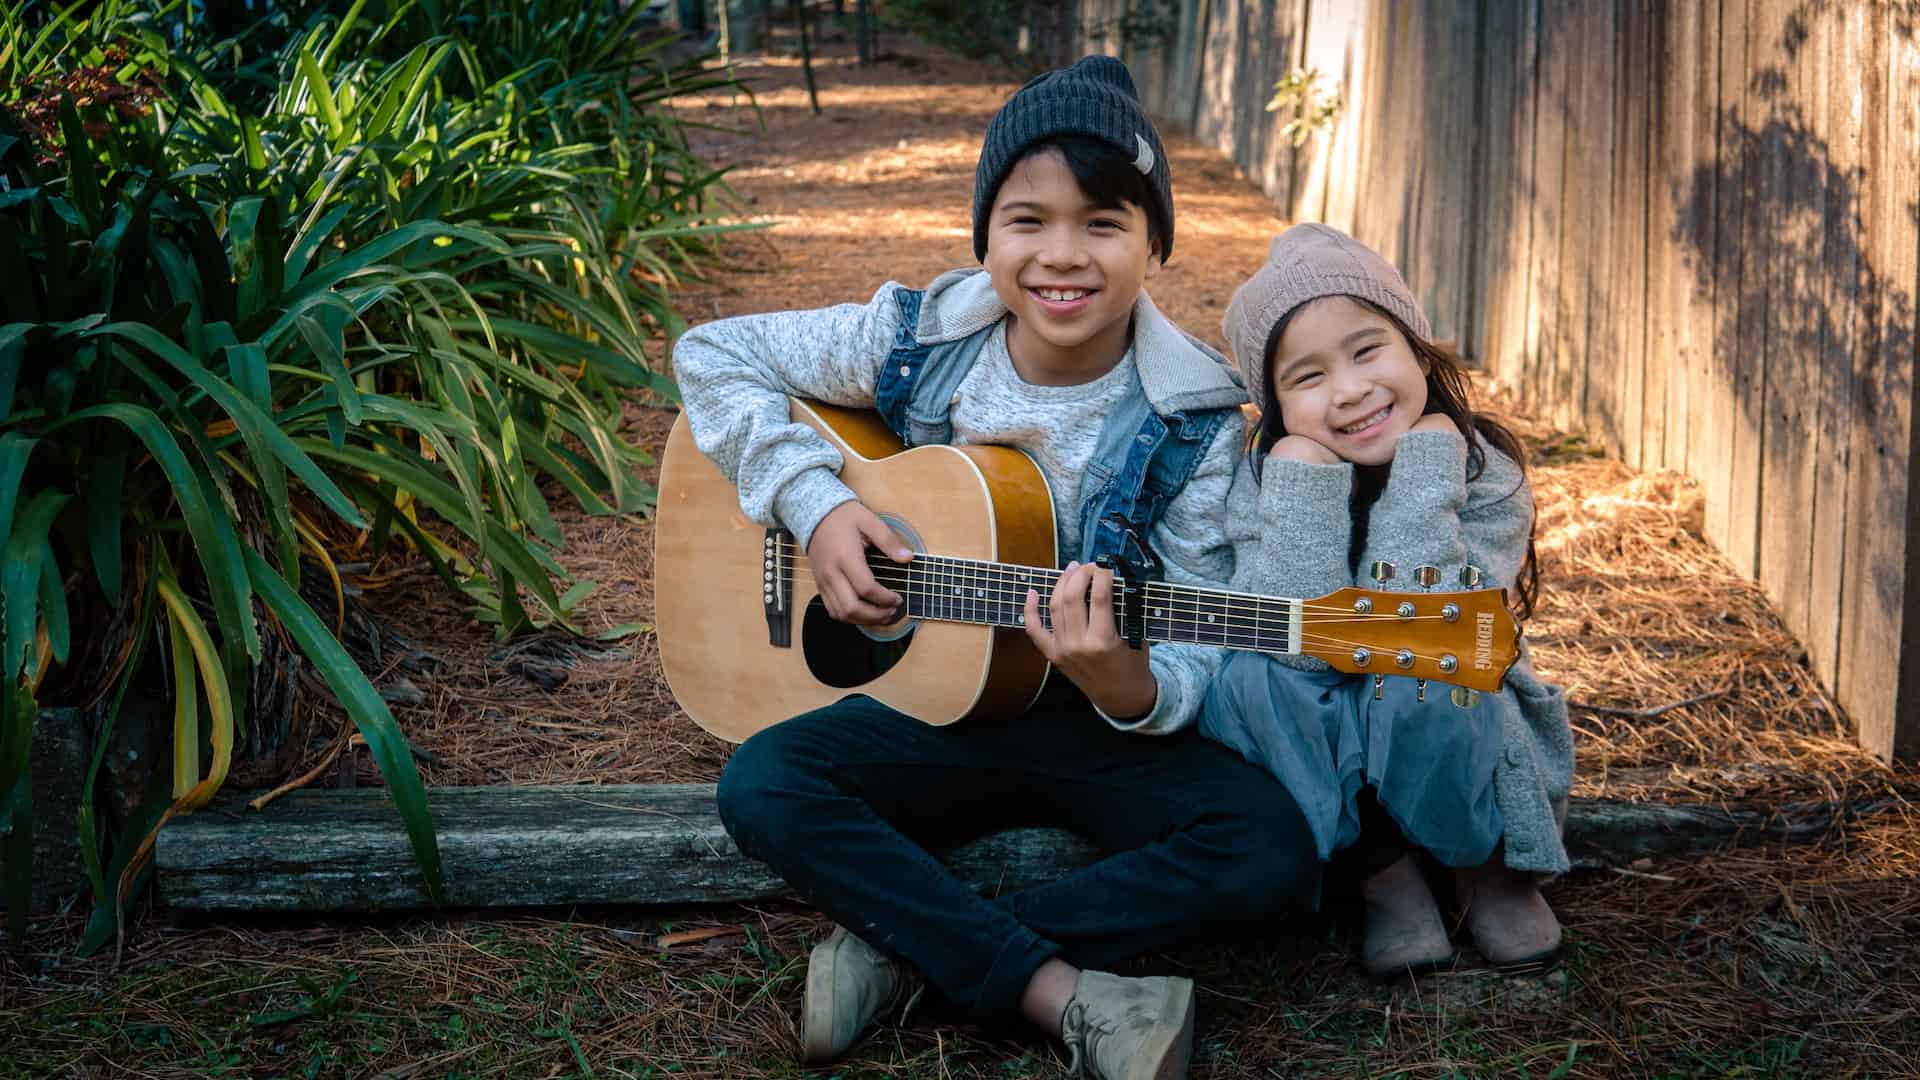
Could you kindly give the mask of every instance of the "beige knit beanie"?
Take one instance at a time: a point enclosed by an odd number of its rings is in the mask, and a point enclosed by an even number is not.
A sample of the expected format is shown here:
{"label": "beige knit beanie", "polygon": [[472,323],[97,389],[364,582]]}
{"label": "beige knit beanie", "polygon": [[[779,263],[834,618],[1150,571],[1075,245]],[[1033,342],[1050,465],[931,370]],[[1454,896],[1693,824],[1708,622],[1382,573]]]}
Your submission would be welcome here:
{"label": "beige knit beanie", "polygon": [[1223,319],[1223,331],[1257,408],[1264,401],[1265,347],[1273,326],[1299,305],[1324,296],[1345,295],[1368,300],[1396,316],[1420,339],[1431,339],[1431,326],[1414,295],[1394,267],[1374,251],[1340,231],[1318,222],[1294,225],[1272,241],[1267,262],[1234,293]]}

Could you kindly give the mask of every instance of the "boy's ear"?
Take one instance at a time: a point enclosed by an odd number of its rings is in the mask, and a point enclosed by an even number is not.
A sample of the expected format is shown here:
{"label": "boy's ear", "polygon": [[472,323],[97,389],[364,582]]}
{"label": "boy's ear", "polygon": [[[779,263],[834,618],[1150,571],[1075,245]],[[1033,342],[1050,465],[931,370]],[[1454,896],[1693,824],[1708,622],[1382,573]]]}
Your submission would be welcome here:
{"label": "boy's ear", "polygon": [[1162,256],[1157,252],[1150,252],[1144,271],[1143,280],[1153,278],[1158,272],[1162,265]]}

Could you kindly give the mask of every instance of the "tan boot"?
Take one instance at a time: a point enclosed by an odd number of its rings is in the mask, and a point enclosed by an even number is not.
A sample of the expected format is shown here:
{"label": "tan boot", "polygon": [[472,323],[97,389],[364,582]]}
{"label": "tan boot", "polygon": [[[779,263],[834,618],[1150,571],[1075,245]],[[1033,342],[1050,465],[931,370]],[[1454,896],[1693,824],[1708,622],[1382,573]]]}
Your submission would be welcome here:
{"label": "tan boot", "polygon": [[1194,1013],[1192,980],[1180,977],[1128,978],[1102,972],[1082,971],[1062,1019],[1062,1038],[1070,1054],[1069,1075],[1099,1080],[1179,1080],[1186,1077],[1192,1046]]}
{"label": "tan boot", "polygon": [[811,950],[802,1011],[802,1053],[805,1063],[816,1064],[838,1059],[886,1010],[903,1003],[910,1004],[923,985],[919,977],[845,929],[838,926],[830,937]]}
{"label": "tan boot", "polygon": [[1497,851],[1494,859],[1481,866],[1456,871],[1456,893],[1461,912],[1478,950],[1489,963],[1502,969],[1522,969],[1548,966],[1557,958],[1563,940],[1561,927],[1552,910],[1541,895],[1531,875],[1506,868]]}
{"label": "tan boot", "polygon": [[1366,916],[1362,953],[1363,968],[1376,979],[1419,974],[1451,965],[1455,955],[1437,905],[1414,858],[1405,856],[1365,880],[1362,887]]}

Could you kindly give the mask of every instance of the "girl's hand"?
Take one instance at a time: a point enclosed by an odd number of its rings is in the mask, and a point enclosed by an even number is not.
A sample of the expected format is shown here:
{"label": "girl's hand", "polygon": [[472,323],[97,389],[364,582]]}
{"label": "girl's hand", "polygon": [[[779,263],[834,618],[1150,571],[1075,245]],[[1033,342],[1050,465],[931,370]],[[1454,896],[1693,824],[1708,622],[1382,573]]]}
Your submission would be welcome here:
{"label": "girl's hand", "polygon": [[1268,454],[1268,460],[1287,460],[1315,464],[1339,464],[1343,460],[1322,444],[1308,437],[1298,434],[1285,436],[1278,440]]}
{"label": "girl's hand", "polygon": [[1041,621],[1038,591],[1028,589],[1023,622],[1029,637],[1045,657],[1085,692],[1094,705],[1110,717],[1122,719],[1146,716],[1156,704],[1158,687],[1149,665],[1147,648],[1134,649],[1119,637],[1113,606],[1113,572],[1098,566],[1073,562],[1064,571],[1050,595],[1051,631]]}
{"label": "girl's hand", "polygon": [[1426,431],[1444,432],[1459,435],[1461,430],[1450,417],[1443,413],[1430,413],[1422,416],[1410,429],[1408,433]]}

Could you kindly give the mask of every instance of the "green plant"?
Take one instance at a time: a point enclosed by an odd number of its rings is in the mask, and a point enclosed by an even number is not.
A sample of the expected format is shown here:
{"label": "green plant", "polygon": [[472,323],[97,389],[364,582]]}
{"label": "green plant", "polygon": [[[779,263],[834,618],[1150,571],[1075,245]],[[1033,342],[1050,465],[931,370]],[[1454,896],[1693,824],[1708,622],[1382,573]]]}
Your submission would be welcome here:
{"label": "green plant", "polygon": [[1337,119],[1342,103],[1338,94],[1322,94],[1319,88],[1320,73],[1314,68],[1295,68],[1275,84],[1273,95],[1266,107],[1267,112],[1290,110],[1293,116],[1282,126],[1281,133],[1288,137],[1293,146],[1301,146],[1316,133],[1330,130]]}
{"label": "green plant", "polygon": [[[630,19],[593,0],[564,0],[497,19],[481,2],[427,5],[457,36],[425,36],[411,4],[380,21],[362,21],[367,0],[285,31],[265,96],[251,71],[214,68],[226,45],[199,47],[193,9],[178,0],[112,0],[84,21],[67,8],[33,28],[21,0],[0,6],[0,71],[30,72],[0,98],[0,263],[22,271],[0,305],[0,795],[12,929],[23,928],[34,822],[26,752],[40,704],[81,704],[100,717],[78,832],[97,903],[84,948],[106,939],[166,816],[204,805],[225,779],[238,734],[274,718],[247,715],[252,690],[296,653],[311,661],[369,742],[411,836],[431,894],[440,886],[431,819],[404,737],[367,678],[299,590],[317,568],[343,604],[329,539],[343,529],[414,548],[503,635],[534,625],[563,625],[591,582],[572,583],[553,556],[562,541],[541,486],[550,479],[592,513],[646,510],[653,493],[634,473],[648,458],[618,433],[622,402],[634,391],[673,395],[646,355],[654,334],[678,330],[666,292],[726,226],[706,206],[720,175],[699,165],[658,100],[726,77],[649,65],[657,47],[626,36]],[[174,706],[170,781],[117,829],[95,819],[102,756],[130,686],[163,685]],[[542,48],[566,54],[524,64]]]}

